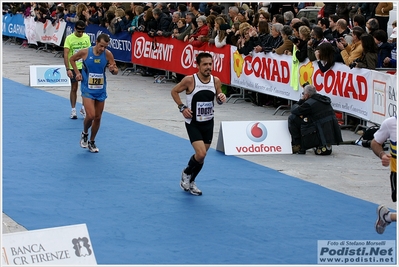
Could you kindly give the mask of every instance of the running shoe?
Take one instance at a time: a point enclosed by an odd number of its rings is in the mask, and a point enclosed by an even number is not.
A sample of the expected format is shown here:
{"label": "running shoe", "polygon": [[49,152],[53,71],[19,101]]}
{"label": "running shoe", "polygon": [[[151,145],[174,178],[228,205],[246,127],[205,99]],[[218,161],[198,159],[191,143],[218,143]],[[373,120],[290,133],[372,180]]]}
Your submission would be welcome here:
{"label": "running shoe", "polygon": [[199,196],[202,195],[202,191],[197,187],[194,181],[190,182],[190,185],[189,190],[191,194]]}
{"label": "running shoe", "polygon": [[383,234],[385,230],[386,226],[387,226],[391,223],[386,221],[385,216],[388,216],[389,211],[390,212],[385,206],[381,205],[377,208],[377,216],[378,216],[377,220],[375,224],[375,228],[378,234]]}
{"label": "running shoe", "polygon": [[72,119],[77,119],[77,116],[76,109],[72,109],[70,117]]}
{"label": "running shoe", "polygon": [[87,117],[86,116],[86,113],[84,107],[83,109],[83,105],[81,109],[80,108],[80,113],[83,118]]}
{"label": "running shoe", "polygon": [[183,169],[180,185],[180,187],[185,191],[189,191],[190,187],[190,183],[191,175],[187,175],[184,171]]}
{"label": "running shoe", "polygon": [[88,133],[83,133],[83,132],[81,133],[80,146],[83,148],[87,148],[88,146]]}
{"label": "running shoe", "polygon": [[90,152],[94,153],[98,153],[99,151],[100,150],[96,147],[95,142],[96,141],[89,141],[88,144],[88,148]]}

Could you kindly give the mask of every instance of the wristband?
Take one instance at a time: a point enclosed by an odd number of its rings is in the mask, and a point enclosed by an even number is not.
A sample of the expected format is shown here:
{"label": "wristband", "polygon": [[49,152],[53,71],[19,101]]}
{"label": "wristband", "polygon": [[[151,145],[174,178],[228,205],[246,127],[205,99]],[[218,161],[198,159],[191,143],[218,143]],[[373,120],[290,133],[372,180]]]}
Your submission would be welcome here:
{"label": "wristband", "polygon": [[188,108],[186,105],[182,104],[181,103],[178,107],[179,111],[182,112],[187,108]]}

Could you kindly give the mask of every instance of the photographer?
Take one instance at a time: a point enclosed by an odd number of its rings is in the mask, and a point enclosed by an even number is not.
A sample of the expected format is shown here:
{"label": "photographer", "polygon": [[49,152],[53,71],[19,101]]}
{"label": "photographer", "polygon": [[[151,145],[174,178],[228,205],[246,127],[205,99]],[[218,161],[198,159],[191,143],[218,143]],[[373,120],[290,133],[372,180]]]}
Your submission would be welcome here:
{"label": "photographer", "polygon": [[362,44],[360,38],[363,33],[365,33],[363,29],[359,26],[355,26],[352,30],[352,44],[348,44],[345,40],[346,39],[341,39],[340,42],[336,42],[337,46],[341,51],[341,55],[345,64],[348,66],[352,63],[358,58],[362,56],[363,50]]}
{"label": "photographer", "polygon": [[[307,57],[307,43],[310,39],[310,28],[307,26],[302,22],[298,22],[293,25],[294,32],[293,30],[295,37],[292,36],[291,39],[292,42],[295,47],[294,51],[296,60],[300,61],[298,62],[303,62]],[[285,54],[289,55],[292,55],[292,52],[288,52]]]}
{"label": "photographer", "polygon": [[310,61],[314,61],[316,60],[315,53],[316,48],[322,43],[328,42],[327,39],[324,38],[322,28],[318,26],[314,26],[311,32],[311,38],[308,42],[307,45],[307,49],[308,57]]}
{"label": "photographer", "polygon": [[341,130],[331,104],[331,99],[327,96],[319,94],[314,86],[309,84],[304,86],[301,99],[292,107],[291,114],[288,118],[288,128],[291,135],[292,150],[294,154],[306,154],[306,150],[314,147],[316,155],[328,155],[332,153],[331,145],[338,145],[342,140]]}

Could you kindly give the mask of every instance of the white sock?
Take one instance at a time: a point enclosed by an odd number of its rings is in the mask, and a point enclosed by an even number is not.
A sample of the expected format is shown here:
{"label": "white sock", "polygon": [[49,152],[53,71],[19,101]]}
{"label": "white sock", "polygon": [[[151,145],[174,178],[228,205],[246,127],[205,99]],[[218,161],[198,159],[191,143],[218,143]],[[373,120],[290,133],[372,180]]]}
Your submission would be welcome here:
{"label": "white sock", "polygon": [[386,222],[392,222],[391,216],[391,212],[388,212],[388,213],[384,215],[384,218]]}
{"label": "white sock", "polygon": [[81,109],[84,110],[85,109],[83,105],[82,105]]}
{"label": "white sock", "polygon": [[76,111],[76,108],[72,108],[72,111]]}

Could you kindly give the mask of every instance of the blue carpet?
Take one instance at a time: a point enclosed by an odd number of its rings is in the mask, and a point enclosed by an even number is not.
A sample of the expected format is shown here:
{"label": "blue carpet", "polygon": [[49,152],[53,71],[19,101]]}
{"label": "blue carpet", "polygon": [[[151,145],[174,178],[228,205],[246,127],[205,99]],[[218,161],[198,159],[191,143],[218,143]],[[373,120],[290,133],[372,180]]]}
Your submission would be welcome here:
{"label": "blue carpet", "polygon": [[86,223],[98,264],[317,264],[317,240],[376,240],[395,239],[396,224],[390,224],[383,236],[376,234],[374,228],[376,204],[357,199],[280,173],[276,171],[211,149],[208,153],[204,167],[197,179],[197,184],[205,194],[201,198],[182,191],[179,186],[181,172],[193,152],[189,141],[138,123],[104,112],[101,126],[96,141],[101,153],[93,154],[78,146],[83,119],[69,120],[69,100],[37,89],[25,86],[7,79],[3,79],[3,211],[17,222],[30,230]]}

